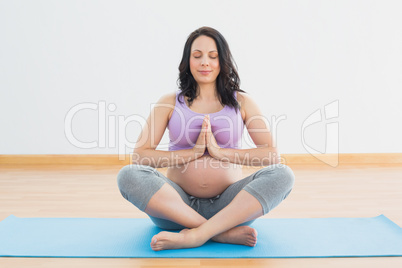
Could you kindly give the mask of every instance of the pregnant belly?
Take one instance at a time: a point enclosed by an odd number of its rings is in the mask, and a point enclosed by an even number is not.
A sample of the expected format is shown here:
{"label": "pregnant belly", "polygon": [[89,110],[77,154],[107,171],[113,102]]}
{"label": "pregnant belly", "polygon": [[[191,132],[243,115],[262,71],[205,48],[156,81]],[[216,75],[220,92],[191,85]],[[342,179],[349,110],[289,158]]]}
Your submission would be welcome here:
{"label": "pregnant belly", "polygon": [[180,166],[170,167],[167,172],[167,177],[179,185],[186,193],[199,198],[209,198],[214,197],[222,193],[230,185],[241,179],[242,173],[241,165],[237,165],[235,164],[222,162],[209,156],[205,155],[205,156]]}

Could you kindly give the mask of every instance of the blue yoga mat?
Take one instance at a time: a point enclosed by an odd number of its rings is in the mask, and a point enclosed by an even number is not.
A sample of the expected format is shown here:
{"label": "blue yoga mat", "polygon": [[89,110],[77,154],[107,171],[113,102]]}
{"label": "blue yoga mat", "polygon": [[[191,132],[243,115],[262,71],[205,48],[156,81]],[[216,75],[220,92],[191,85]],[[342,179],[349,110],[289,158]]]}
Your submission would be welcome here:
{"label": "blue yoga mat", "polygon": [[117,258],[133,257],[144,258],[276,258],[305,257],[402,256],[402,229],[386,217],[382,215],[372,218],[321,218],[299,219],[260,219],[255,221],[252,226],[258,230],[258,244],[254,247],[218,243],[210,241],[198,248],[153,252],[149,246],[151,237],[161,231],[148,219],[77,218],[19,218],[12,215],[0,222],[0,256],[29,257],[94,257]]}

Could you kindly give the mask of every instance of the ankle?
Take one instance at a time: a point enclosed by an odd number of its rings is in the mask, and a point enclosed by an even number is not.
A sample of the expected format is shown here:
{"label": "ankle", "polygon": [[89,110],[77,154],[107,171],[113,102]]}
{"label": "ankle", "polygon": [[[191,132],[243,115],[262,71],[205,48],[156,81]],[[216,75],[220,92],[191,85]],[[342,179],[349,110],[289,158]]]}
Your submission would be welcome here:
{"label": "ankle", "polygon": [[195,228],[191,229],[191,239],[195,239],[193,240],[203,244],[208,241],[211,237],[210,237],[201,229],[197,227],[198,228]]}

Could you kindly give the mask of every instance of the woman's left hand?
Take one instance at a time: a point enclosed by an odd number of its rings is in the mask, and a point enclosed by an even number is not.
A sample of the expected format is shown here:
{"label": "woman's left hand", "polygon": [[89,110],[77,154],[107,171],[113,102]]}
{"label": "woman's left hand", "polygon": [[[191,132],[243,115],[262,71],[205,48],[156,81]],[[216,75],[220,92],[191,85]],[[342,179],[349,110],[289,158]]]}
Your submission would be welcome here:
{"label": "woman's left hand", "polygon": [[221,156],[220,153],[221,147],[218,145],[216,140],[212,132],[211,127],[209,115],[207,117],[207,126],[206,140],[208,152],[211,156],[219,160]]}

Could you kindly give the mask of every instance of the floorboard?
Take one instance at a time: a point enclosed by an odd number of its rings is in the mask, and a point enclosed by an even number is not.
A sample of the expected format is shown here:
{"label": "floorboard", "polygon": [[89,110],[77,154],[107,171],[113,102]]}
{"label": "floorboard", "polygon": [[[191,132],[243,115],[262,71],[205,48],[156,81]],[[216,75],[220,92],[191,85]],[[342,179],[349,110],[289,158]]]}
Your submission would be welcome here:
{"label": "floorboard", "polygon": [[[121,197],[116,184],[116,176],[121,166],[76,165],[3,165],[0,168],[0,221],[12,214],[19,217],[84,217],[117,218],[142,218],[147,216]],[[335,167],[320,165],[313,166],[297,165],[291,166],[296,176],[295,187],[287,199],[264,218],[374,217],[383,214],[402,227],[402,165],[393,164],[391,165],[346,165]],[[306,258],[284,259],[121,259],[37,258],[0,258],[0,267],[159,267],[325,267],[402,267],[402,257],[386,257],[384,258]],[[242,170],[245,176],[257,170],[252,167]]]}

